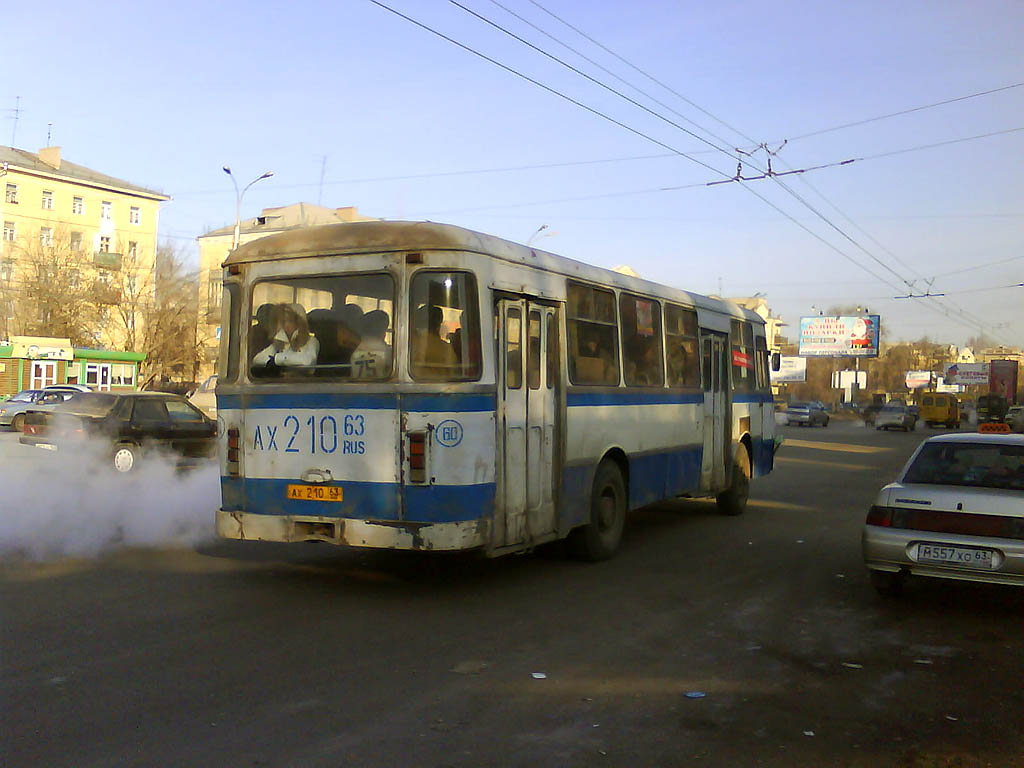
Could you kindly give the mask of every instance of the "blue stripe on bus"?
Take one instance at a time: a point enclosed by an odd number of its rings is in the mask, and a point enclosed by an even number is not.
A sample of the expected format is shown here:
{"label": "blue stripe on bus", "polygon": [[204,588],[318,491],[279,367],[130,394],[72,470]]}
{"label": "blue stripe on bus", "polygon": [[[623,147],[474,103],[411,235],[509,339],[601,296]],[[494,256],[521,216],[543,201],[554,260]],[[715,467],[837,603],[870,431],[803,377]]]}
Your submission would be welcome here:
{"label": "blue stripe on bus", "polygon": [[324,408],[397,410],[400,404],[405,411],[425,412],[480,412],[493,411],[495,407],[494,395],[489,394],[461,393],[428,394],[410,393],[330,393],[256,393],[244,395],[217,395],[218,410],[261,409],[320,409]]}
{"label": "blue stripe on bus", "polygon": [[733,400],[734,403],[750,403],[754,404],[765,403],[772,403],[773,399],[772,395],[768,393],[750,393],[742,394],[734,393]]}
{"label": "blue stripe on bus", "polygon": [[[661,452],[628,456],[629,472],[628,507],[632,509],[699,489],[703,449],[703,445],[688,445]],[[570,527],[587,522],[587,504],[596,467],[596,461],[564,467],[562,474],[560,516],[560,527]]]}
{"label": "blue stripe on bus", "polygon": [[400,491],[404,488],[395,483],[380,483],[345,481],[338,483],[343,489],[343,501],[339,503],[329,502],[290,500],[286,498],[286,486],[298,481],[286,479],[241,478],[221,477],[222,508],[226,510],[243,510],[248,513],[271,515],[308,515],[357,519],[396,520],[403,519],[410,522],[451,522],[472,520],[492,516],[495,497],[495,483],[460,486],[437,485],[425,486],[404,486],[406,497],[406,515],[401,517]]}
{"label": "blue stripe on bus", "polygon": [[633,405],[674,404],[698,404],[703,402],[703,393],[696,394],[667,391],[639,392],[630,389],[620,392],[603,392],[599,393],[581,392],[569,392],[567,396],[567,406],[571,407],[580,406],[610,406]]}

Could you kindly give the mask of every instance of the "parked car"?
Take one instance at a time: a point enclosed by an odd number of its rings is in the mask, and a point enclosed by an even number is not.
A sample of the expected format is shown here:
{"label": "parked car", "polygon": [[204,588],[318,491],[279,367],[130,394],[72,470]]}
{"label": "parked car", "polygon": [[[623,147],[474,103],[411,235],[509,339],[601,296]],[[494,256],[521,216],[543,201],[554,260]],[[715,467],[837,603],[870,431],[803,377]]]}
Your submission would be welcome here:
{"label": "parked car", "polygon": [[888,403],[875,415],[874,423],[876,430],[898,428],[908,432],[916,427],[917,417],[908,406]]}
{"label": "parked car", "polygon": [[875,588],[884,595],[898,594],[909,575],[1020,585],[1024,586],[1024,435],[961,433],[934,436],[923,442],[902,470],[897,481],[882,488],[868,514],[862,536],[863,556]]}
{"label": "parked car", "polygon": [[796,403],[790,404],[786,411],[788,424],[812,427],[819,424],[823,427],[827,427],[830,417],[823,403],[819,401],[810,401],[812,402]]}
{"label": "parked car", "polygon": [[216,419],[217,413],[217,409],[215,391],[217,379],[217,375],[215,374],[209,377],[188,396],[189,401],[211,418]]}
{"label": "parked car", "polygon": [[50,385],[40,389],[23,390],[0,404],[0,427],[5,427],[18,432],[22,431],[26,412],[30,409],[47,409],[70,398],[74,395],[89,389],[83,385],[67,384],[63,385]]}
{"label": "parked car", "polygon": [[25,414],[24,432],[19,442],[55,450],[72,452],[92,450],[98,444],[115,470],[129,473],[155,452],[166,452],[175,456],[179,466],[185,466],[212,455],[216,449],[217,424],[181,396],[162,393],[82,393],[48,411],[31,410]]}
{"label": "parked car", "polygon": [[1019,406],[1013,406],[1008,409],[1005,420],[1013,432],[1024,433],[1024,405]]}
{"label": "parked car", "polygon": [[927,393],[922,396],[920,405],[921,417],[929,427],[942,425],[950,429],[956,428],[960,422],[960,408],[955,396],[948,393]]}

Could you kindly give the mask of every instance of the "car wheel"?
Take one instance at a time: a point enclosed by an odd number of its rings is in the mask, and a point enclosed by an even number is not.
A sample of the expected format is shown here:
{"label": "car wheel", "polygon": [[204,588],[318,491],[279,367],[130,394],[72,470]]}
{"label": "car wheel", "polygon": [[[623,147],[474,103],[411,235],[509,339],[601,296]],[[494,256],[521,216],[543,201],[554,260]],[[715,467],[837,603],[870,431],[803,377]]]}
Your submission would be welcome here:
{"label": "car wheel", "polygon": [[876,570],[872,569],[870,572],[870,577],[872,585],[878,594],[884,597],[897,597],[902,594],[905,578],[904,574],[900,572],[893,572]]}
{"label": "car wheel", "polygon": [[624,528],[627,504],[626,487],[621,470],[616,462],[607,459],[598,466],[592,488],[589,519],[588,523],[572,532],[569,541],[571,552],[580,559],[594,562],[610,558],[618,548]]}
{"label": "car wheel", "polygon": [[25,417],[24,414],[16,414],[12,419],[11,425],[11,429],[16,432],[22,432],[23,430]]}
{"label": "car wheel", "polygon": [[742,445],[738,447],[736,459],[733,463],[731,483],[728,489],[717,496],[716,501],[719,512],[724,515],[733,516],[740,515],[745,511],[749,495],[751,471],[750,458],[746,447]]}
{"label": "car wheel", "polygon": [[120,473],[128,473],[136,469],[138,465],[139,451],[138,446],[131,444],[120,444],[115,449],[113,453],[112,460],[113,468]]}
{"label": "car wheel", "polygon": [[827,428],[829,424],[829,419],[827,416],[822,425],[824,427],[822,428]]}

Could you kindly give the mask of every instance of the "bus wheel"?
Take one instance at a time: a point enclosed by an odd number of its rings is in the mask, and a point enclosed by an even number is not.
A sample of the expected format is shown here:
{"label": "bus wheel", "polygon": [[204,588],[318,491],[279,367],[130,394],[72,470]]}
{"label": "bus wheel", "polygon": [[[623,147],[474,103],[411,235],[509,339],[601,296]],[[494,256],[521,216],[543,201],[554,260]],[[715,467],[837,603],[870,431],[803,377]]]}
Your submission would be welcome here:
{"label": "bus wheel", "polygon": [[716,498],[718,510],[721,514],[733,516],[742,514],[745,510],[749,494],[751,470],[749,454],[745,446],[741,445],[737,451],[736,459],[733,463],[731,484],[728,489],[719,494]]}
{"label": "bus wheel", "polygon": [[604,460],[596,471],[592,490],[589,520],[587,524],[574,530],[570,536],[569,543],[572,554],[580,559],[594,562],[610,558],[619,547],[624,527],[627,503],[625,483],[619,466],[613,460]]}

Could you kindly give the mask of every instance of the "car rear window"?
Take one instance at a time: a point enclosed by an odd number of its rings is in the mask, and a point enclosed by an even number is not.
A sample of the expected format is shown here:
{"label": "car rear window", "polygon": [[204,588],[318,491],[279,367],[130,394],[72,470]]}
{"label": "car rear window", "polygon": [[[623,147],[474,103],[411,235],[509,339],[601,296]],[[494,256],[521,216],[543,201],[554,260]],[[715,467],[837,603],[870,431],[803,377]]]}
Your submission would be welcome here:
{"label": "car rear window", "polygon": [[103,417],[109,413],[117,401],[117,395],[95,393],[81,393],[55,407],[55,411],[77,415]]}
{"label": "car rear window", "polygon": [[1018,490],[1024,491],[1024,446],[969,443],[943,443],[925,444],[906,472],[902,481],[913,484],[947,485]]}

